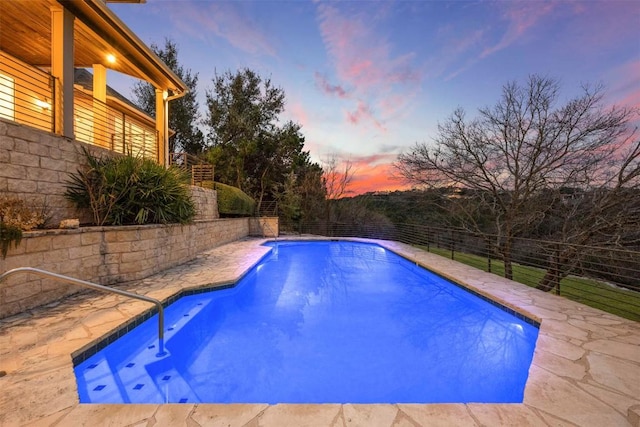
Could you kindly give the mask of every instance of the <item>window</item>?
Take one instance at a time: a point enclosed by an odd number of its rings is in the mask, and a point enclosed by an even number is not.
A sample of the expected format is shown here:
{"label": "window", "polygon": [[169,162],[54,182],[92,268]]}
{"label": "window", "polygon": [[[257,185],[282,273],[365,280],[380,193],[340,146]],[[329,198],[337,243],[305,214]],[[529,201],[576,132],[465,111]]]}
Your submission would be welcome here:
{"label": "window", "polygon": [[14,79],[6,75],[0,74],[0,118],[3,118],[11,120],[15,120],[15,86]]}

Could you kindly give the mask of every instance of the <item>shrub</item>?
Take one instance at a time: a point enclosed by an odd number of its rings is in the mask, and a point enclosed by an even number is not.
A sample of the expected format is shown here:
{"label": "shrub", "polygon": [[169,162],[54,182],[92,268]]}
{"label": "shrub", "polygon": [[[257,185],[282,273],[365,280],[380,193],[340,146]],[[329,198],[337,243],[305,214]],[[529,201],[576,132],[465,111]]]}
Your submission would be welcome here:
{"label": "shrub", "polygon": [[218,210],[221,215],[236,216],[252,216],[255,208],[255,201],[249,196],[238,188],[216,182],[212,185],[217,192]]}
{"label": "shrub", "polygon": [[28,231],[43,226],[46,220],[46,217],[43,210],[38,212],[27,206],[24,200],[14,196],[10,196],[0,195],[0,220],[6,225],[16,227],[23,231]]}
{"label": "shrub", "polygon": [[186,223],[192,220],[195,215],[195,206],[191,200],[187,186],[190,178],[177,168],[166,168],[150,160],[131,156],[115,157],[94,157],[85,150],[88,165],[70,176],[65,196],[80,209],[87,208],[91,210],[96,225],[117,225],[167,223]]}
{"label": "shrub", "polygon": [[0,195],[0,253],[4,259],[12,243],[17,247],[22,239],[22,231],[29,231],[45,224],[46,219],[44,211],[36,212],[27,206],[25,202],[21,199],[13,196]]}

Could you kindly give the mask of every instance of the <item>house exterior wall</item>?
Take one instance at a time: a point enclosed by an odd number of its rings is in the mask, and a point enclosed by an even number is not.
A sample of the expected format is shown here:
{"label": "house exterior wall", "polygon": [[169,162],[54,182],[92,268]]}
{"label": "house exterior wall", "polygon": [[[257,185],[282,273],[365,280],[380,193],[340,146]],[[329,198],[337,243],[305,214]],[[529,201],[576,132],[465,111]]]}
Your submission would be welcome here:
{"label": "house exterior wall", "polygon": [[[152,118],[136,117],[129,111],[122,110],[95,99],[92,94],[88,93],[77,86],[74,93],[73,135],[79,141],[105,148],[118,153],[145,157],[161,163],[159,146],[160,141]],[[54,131],[53,110],[58,102],[55,98],[61,96],[58,79],[7,54],[0,51],[0,118],[49,132]]]}
{"label": "house exterior wall", "polygon": [[[41,131],[0,118],[0,193],[19,196],[33,208],[39,209],[45,206],[49,217],[48,226],[56,228],[62,219],[79,218],[81,223],[92,223],[92,218],[89,212],[78,212],[72,204],[64,198],[69,174],[74,173],[85,163],[84,148],[96,156],[114,155],[111,150],[65,138],[48,132]],[[217,200],[214,194],[198,196],[205,203],[216,203],[212,206],[199,205],[199,209],[204,209],[202,219],[213,219],[217,217]]]}
{"label": "house exterior wall", "polygon": [[[245,237],[249,234],[249,218],[200,221],[186,225],[156,225],[109,227],[85,227],[73,230],[43,230],[24,233],[23,239],[17,248],[11,247],[5,260],[0,259],[0,272],[20,267],[33,267],[103,285],[109,285],[143,278],[193,259],[200,253],[211,248]],[[83,291],[81,287],[25,274],[17,274],[0,283],[0,319],[32,308],[54,302],[66,296]]]}
{"label": "house exterior wall", "polygon": [[[0,50],[0,99],[8,103],[8,97],[13,99],[13,110],[9,112],[0,105],[0,118],[10,119],[19,123],[23,123],[38,129],[49,131],[53,130],[52,116],[53,90],[51,86],[54,82],[50,75],[28,65]],[[49,104],[49,108],[43,108],[44,104]],[[7,112],[11,117],[7,118]]]}
{"label": "house exterior wall", "polygon": [[91,222],[92,218],[88,213],[80,214],[64,196],[69,173],[75,173],[84,162],[83,147],[98,156],[111,153],[99,147],[80,143],[51,133],[41,131],[0,118],[0,192],[21,197],[30,206],[37,209],[45,206],[49,217],[48,225],[57,226],[62,219],[79,218],[81,223]]}

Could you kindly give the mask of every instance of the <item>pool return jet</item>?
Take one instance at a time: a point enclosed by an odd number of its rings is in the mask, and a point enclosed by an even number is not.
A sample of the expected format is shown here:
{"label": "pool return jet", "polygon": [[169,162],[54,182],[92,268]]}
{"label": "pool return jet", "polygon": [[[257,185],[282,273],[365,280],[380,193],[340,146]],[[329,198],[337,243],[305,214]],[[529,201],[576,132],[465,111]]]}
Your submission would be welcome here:
{"label": "pool return jet", "polygon": [[123,296],[155,304],[158,310],[158,329],[159,351],[157,356],[163,356],[167,354],[164,349],[164,308],[159,300],[145,296],[97,284],[40,269],[29,267],[22,267],[12,269],[0,275],[0,283],[10,276],[20,273],[27,273],[39,276],[73,284],[92,289],[107,293],[114,293]]}

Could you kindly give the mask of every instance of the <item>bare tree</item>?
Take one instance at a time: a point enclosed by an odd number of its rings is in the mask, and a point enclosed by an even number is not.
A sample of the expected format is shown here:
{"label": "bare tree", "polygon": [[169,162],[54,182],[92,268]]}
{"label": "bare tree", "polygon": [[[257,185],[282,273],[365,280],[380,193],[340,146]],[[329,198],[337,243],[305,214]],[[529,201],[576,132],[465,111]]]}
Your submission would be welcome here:
{"label": "bare tree", "polygon": [[348,187],[352,180],[355,172],[352,162],[348,160],[341,161],[336,154],[331,154],[323,163],[323,181],[326,192],[326,199],[331,200],[335,200],[345,196],[348,192]]}
{"label": "bare tree", "polygon": [[[480,109],[476,118],[468,119],[463,109],[458,109],[443,123],[439,124],[434,144],[416,144],[412,150],[399,156],[396,166],[401,175],[411,182],[434,187],[454,186],[465,190],[465,196],[449,200],[465,228],[488,237],[491,232],[495,237],[489,243],[505,265],[505,277],[512,278],[512,249],[515,237],[527,232],[548,216],[554,204],[539,203],[551,193],[560,197],[563,188],[579,189],[584,194],[595,194],[596,189],[608,197],[612,188],[628,189],[638,178],[638,148],[627,150],[635,132],[629,125],[638,114],[638,110],[616,107],[605,108],[603,104],[604,91],[602,86],[584,86],[581,95],[559,105],[559,86],[556,80],[534,75],[523,85],[513,82],[504,86],[501,99],[494,106]],[[479,222],[479,218],[492,218],[491,228]]]}
{"label": "bare tree", "polygon": [[340,161],[336,154],[331,154],[323,163],[323,175],[322,179],[325,190],[325,216],[326,226],[328,227],[332,217],[333,204],[337,200],[344,196],[348,193],[348,187],[352,180],[355,172],[351,160]]}

